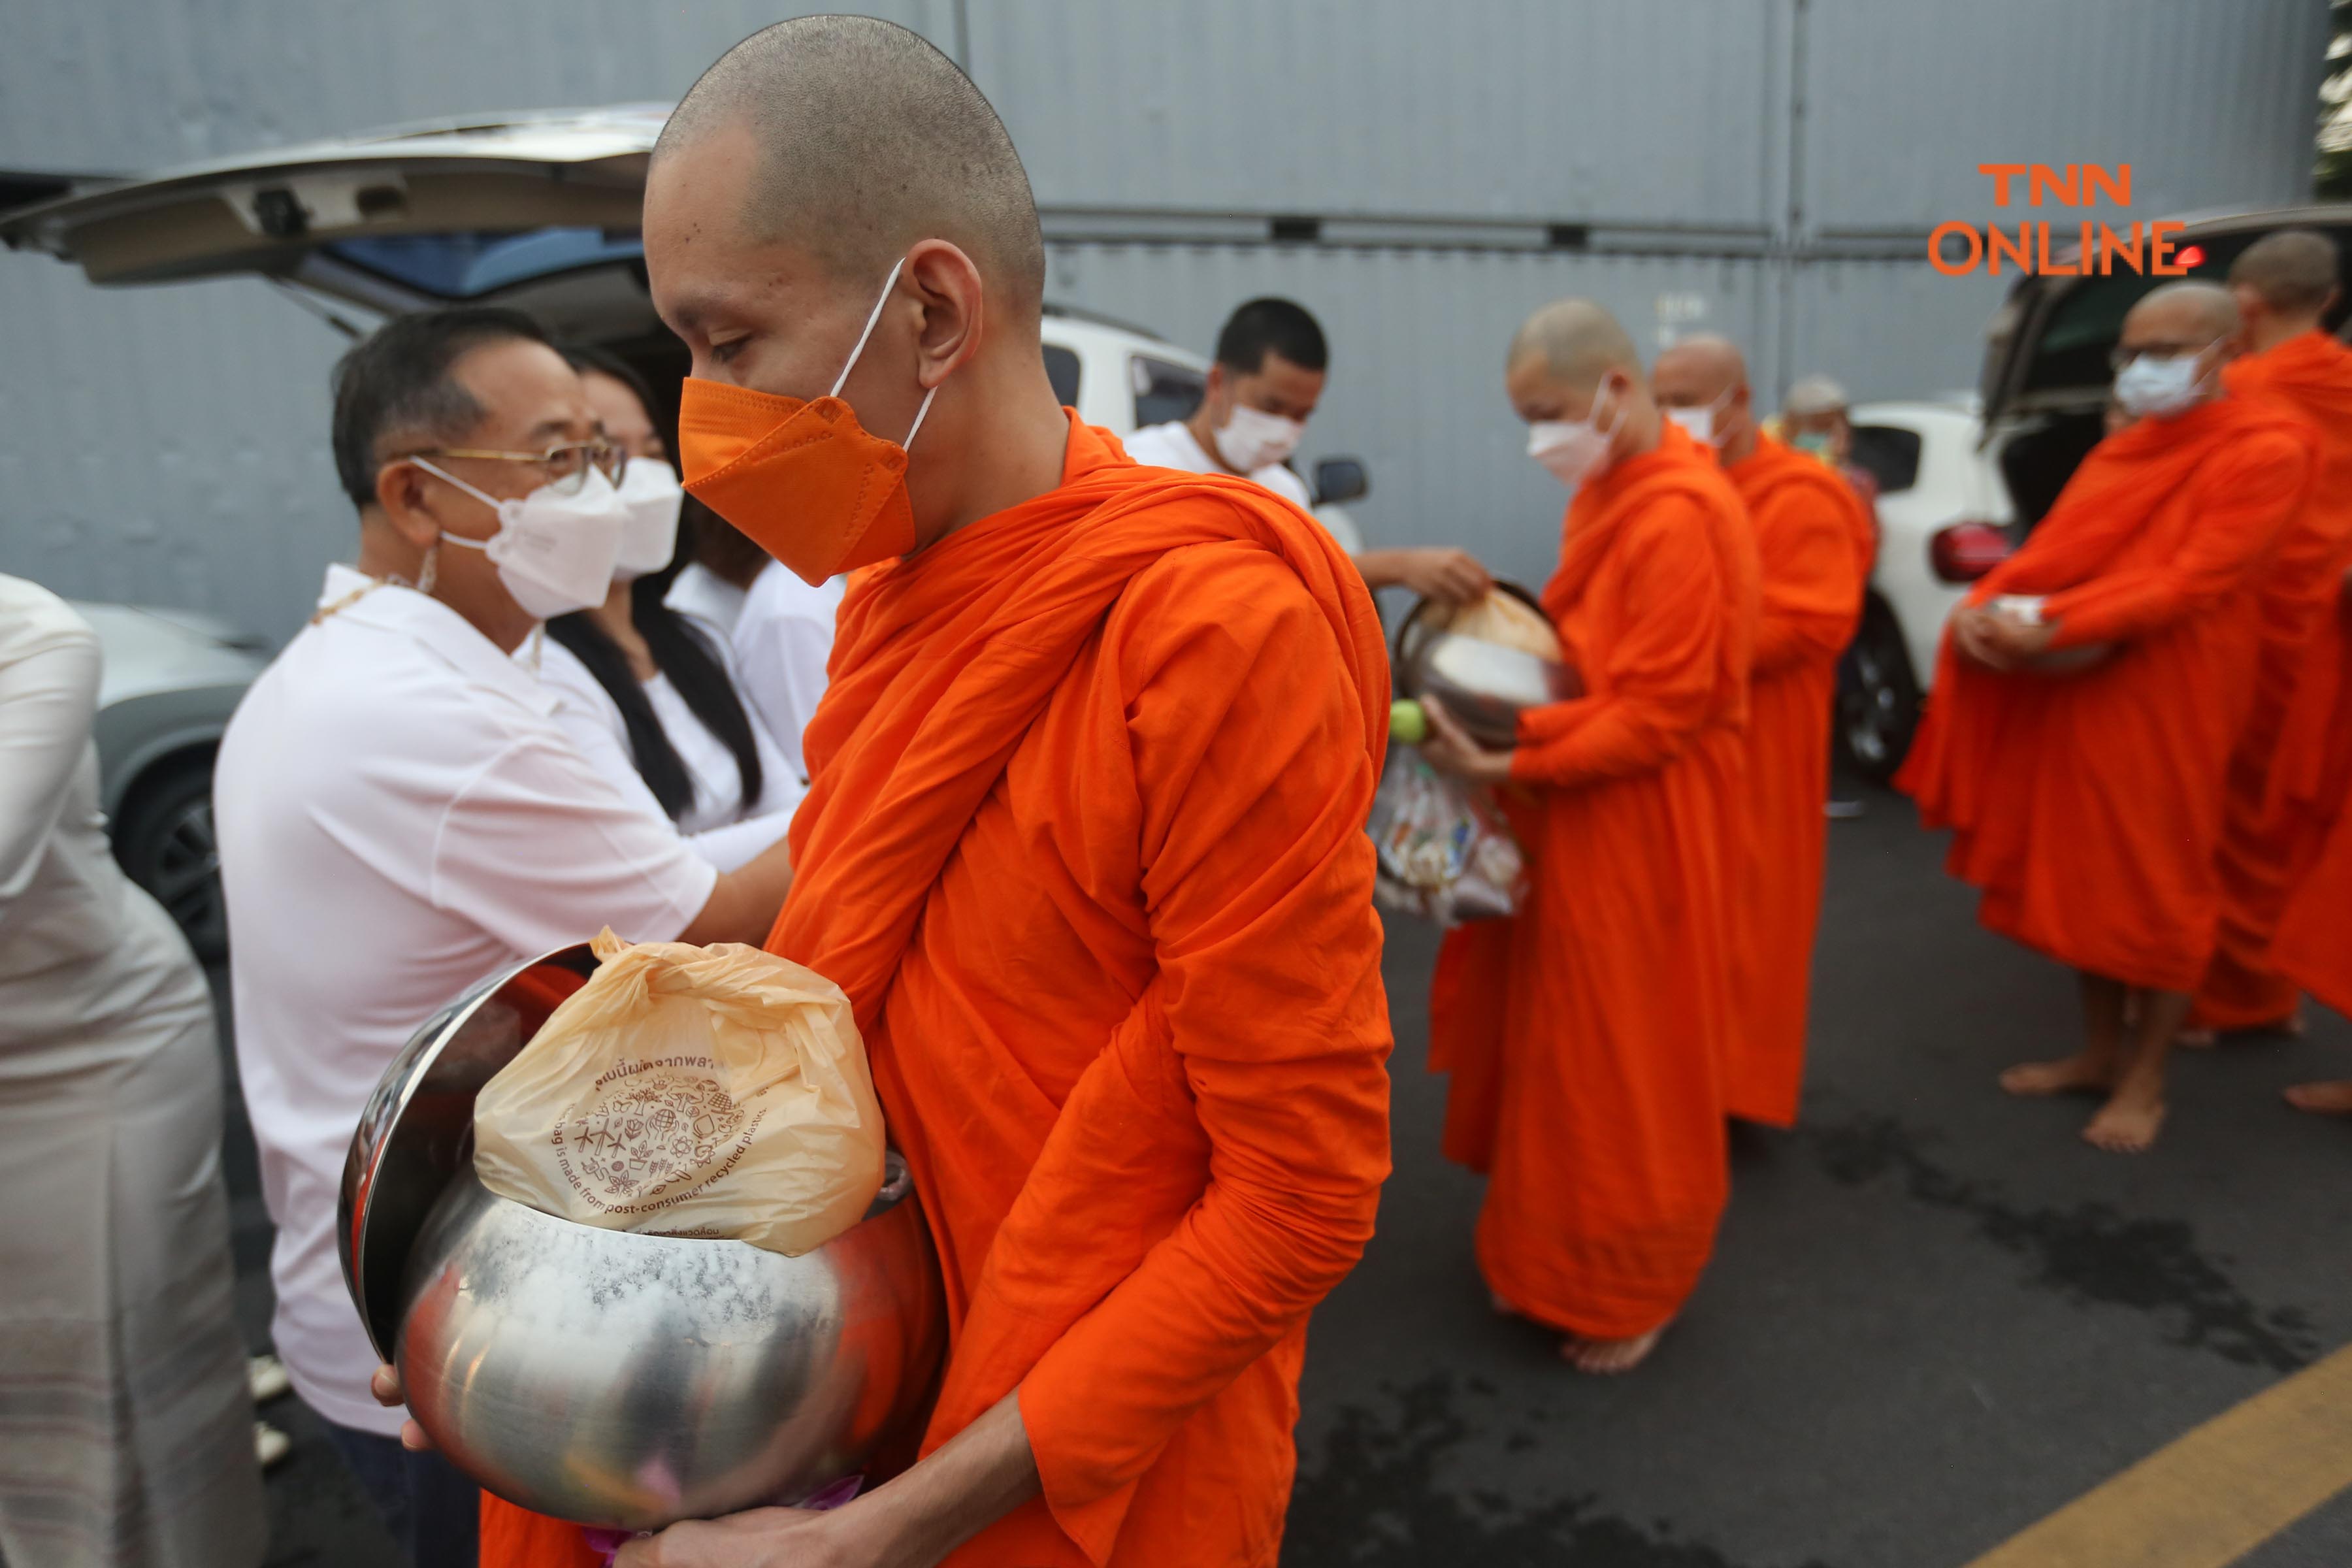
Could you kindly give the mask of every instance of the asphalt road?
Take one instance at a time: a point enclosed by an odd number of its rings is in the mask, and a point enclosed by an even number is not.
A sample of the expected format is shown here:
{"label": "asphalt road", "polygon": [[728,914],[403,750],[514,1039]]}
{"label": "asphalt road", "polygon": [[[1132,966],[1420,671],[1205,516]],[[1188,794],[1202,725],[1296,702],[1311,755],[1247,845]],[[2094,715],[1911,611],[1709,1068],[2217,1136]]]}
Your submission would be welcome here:
{"label": "asphalt road", "polygon": [[[2345,1237],[2352,1233],[2352,1129],[2285,1110],[2276,1090],[2301,1077],[2352,1073],[2352,1027],[2321,1014],[2307,1041],[2242,1046],[2178,1062],[2171,1125],[2151,1156],[2105,1156],[2079,1142],[2080,1102],[2011,1102],[1992,1086],[2001,1065],[2069,1047],[2075,1002],[2064,973],[1983,932],[1902,802],[1877,795],[1866,818],[1832,825],[1830,887],[1818,954],[1812,1067],[1801,1130],[1735,1139],[1733,1199],[1711,1272],[1649,1366],[1622,1380],[1589,1380],[1568,1370],[1543,1331],[1492,1315],[1470,1255],[1480,1183],[1436,1156],[1444,1085],[1425,1072],[1425,998],[1434,933],[1397,921],[1386,966],[1396,1022],[1395,1173],[1365,1262],[1316,1317],[1302,1396],[1300,1468],[1285,1559],[1291,1565],[1575,1564],[1579,1568],[1957,1568],[2178,1436],[2352,1340]],[[268,1413],[298,1436],[298,1454],[269,1480],[278,1564],[389,1565],[382,1533],[306,1413],[289,1400]],[[243,1127],[230,1129],[242,1308],[257,1345],[267,1327],[266,1230]],[[2242,1560],[2251,1568],[2332,1568],[2352,1561],[2352,1494],[2344,1495]]]}

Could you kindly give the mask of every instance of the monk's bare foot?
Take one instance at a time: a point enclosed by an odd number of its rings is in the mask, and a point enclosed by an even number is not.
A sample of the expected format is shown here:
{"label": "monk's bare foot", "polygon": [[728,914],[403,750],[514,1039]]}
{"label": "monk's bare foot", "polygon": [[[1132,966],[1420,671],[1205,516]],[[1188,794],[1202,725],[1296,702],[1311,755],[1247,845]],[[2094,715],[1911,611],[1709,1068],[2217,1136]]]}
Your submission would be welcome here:
{"label": "monk's bare foot", "polygon": [[2142,1089],[2127,1086],[2120,1088],[2084,1129],[2083,1137],[2095,1146],[2109,1152],[2143,1153],[2154,1144],[2167,1113],[2160,1089]]}
{"label": "monk's bare foot", "polygon": [[2185,1027],[2176,1037],[2174,1043],[2178,1048],[2205,1050],[2216,1048],[2219,1041],[2218,1032],[2210,1027]]}
{"label": "monk's bare foot", "polygon": [[1591,1374],[1613,1375],[1630,1372],[1642,1363],[1654,1349],[1663,1334],[1664,1324],[1657,1329],[1629,1338],[1609,1340],[1572,1335],[1562,1342],[1561,1353],[1578,1370]]}
{"label": "monk's bare foot", "polygon": [[2284,1090],[2284,1099],[2296,1109],[2315,1114],[2352,1116],[2352,1079],[2299,1084]]}
{"label": "monk's bare foot", "polygon": [[2106,1092],[2113,1088],[2112,1071],[2084,1054],[2054,1061],[2020,1064],[2002,1071],[1999,1080],[2003,1090],[2020,1097],[2043,1097],[2070,1093]]}

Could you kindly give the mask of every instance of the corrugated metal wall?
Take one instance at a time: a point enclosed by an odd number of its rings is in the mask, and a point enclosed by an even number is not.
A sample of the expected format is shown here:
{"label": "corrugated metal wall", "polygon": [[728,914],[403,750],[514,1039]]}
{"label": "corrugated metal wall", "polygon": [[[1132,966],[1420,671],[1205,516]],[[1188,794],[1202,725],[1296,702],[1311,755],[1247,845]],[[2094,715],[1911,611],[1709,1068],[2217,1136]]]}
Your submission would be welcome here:
{"label": "corrugated metal wall", "polygon": [[[1820,368],[1869,397],[1970,385],[1997,285],[1935,275],[1912,244],[1934,221],[1991,216],[1982,161],[2133,162],[2139,214],[2283,200],[2305,190],[2326,0],[1208,0],[1146,7],[1073,0],[906,0],[863,8],[908,23],[966,60],[1013,129],[1055,234],[1052,296],[1130,318],[1204,350],[1227,309],[1254,293],[1291,293],[1323,316],[1339,357],[1306,454],[1360,453],[1375,475],[1363,521],[1374,540],[1460,539],[1518,577],[1540,577],[1554,550],[1559,493],[1526,458],[1498,384],[1501,348],[1527,309],[1565,292],[1601,298],[1644,340],[1703,325],[1747,342],[1761,387]],[[341,342],[325,325],[255,281],[100,292],[47,258],[0,254],[0,565],[75,594],[207,607],[276,638],[298,626],[321,569],[352,538],[324,455],[325,373]],[[269,0],[41,0],[13,14],[0,64],[0,167],[131,170],[438,114],[673,97],[736,37],[801,6],[717,0],[419,0],[364,7]],[[1279,214],[1322,217],[1339,245],[1237,244]],[[1544,248],[1544,225],[1590,226],[1592,249]]]}

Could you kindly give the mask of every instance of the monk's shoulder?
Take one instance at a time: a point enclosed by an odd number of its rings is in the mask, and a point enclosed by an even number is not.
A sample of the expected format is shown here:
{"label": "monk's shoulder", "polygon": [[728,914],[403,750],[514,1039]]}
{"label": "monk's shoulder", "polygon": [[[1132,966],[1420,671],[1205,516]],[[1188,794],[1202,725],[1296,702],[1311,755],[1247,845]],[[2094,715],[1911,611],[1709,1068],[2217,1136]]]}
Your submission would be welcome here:
{"label": "monk's shoulder", "polygon": [[2299,476],[2312,463],[2315,436],[2307,420],[2290,411],[2269,405],[2250,403],[2242,405],[2235,426],[2198,467],[2194,481],[2200,489],[2235,488],[2256,479]]}
{"label": "monk's shoulder", "polygon": [[1297,574],[1264,546],[1248,541],[1218,541],[1171,549],[1133,578],[1105,622],[1105,642],[1133,686],[1148,680],[1185,653],[1223,650],[1229,658],[1187,658],[1187,668],[1232,668],[1237,675],[1280,646],[1286,656],[1324,647],[1336,658],[1337,644],[1323,614]]}
{"label": "monk's shoulder", "polygon": [[1749,514],[1748,506],[1729,479],[1718,470],[1699,470],[1677,476],[1675,483],[1661,487],[1633,509],[1622,524],[1622,549],[1643,554],[1684,549],[1705,549],[1720,537],[1745,532]]}

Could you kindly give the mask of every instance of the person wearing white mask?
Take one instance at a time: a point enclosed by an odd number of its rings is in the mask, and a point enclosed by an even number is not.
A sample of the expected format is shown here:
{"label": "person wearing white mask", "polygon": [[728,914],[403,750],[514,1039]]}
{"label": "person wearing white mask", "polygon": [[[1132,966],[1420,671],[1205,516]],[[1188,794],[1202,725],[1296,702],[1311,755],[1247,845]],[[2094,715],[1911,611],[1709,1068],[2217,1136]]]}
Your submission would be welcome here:
{"label": "person wearing white mask", "polygon": [[[1202,402],[1188,418],[1141,428],[1123,443],[1137,463],[1198,473],[1225,473],[1247,478],[1313,514],[1307,486],[1287,464],[1325,389],[1329,358],[1325,336],[1312,314],[1291,300],[1270,297],[1250,300],[1234,310],[1220,333]],[[1491,576],[1473,555],[1453,547],[1364,548],[1359,539],[1341,538],[1370,588],[1399,586],[1446,603],[1477,600],[1492,587]]]}
{"label": "person wearing white mask", "polygon": [[656,425],[650,389],[628,364],[596,350],[567,349],[605,437],[626,454],[618,490],[627,511],[609,593],[601,605],[551,619],[545,640],[528,639],[517,655],[565,700],[561,717],[585,755],[675,823],[697,852],[725,870],[741,865],[783,836],[803,781],[744,697],[726,644],[669,605],[667,593],[685,561],[680,543],[682,490],[663,433]]}
{"label": "person wearing white mask", "polygon": [[1527,895],[1514,921],[1474,922],[1448,934],[1432,994],[1432,1058],[1451,1072],[1446,1154],[1490,1175],[1475,1253],[1497,1307],[1558,1331],[1569,1363],[1588,1373],[1623,1373],[1646,1358],[1701,1275],[1727,1194],[1724,1072],[1742,1027],[1731,963],[1741,817],[1742,737],[1760,604],[1758,551],[1743,507],[1711,451],[1662,416],[1630,337],[1601,305],[1571,298],[1537,310],[1514,337],[1505,361],[1505,392],[1528,429],[1528,453],[1569,489],[1559,568],[1540,595],[1586,694],[1521,712],[1513,746],[1491,749],[1428,702],[1430,763],[1472,781],[1512,784],[1504,805],[1529,853]]}
{"label": "person wearing white mask", "polygon": [[730,872],[694,853],[660,813],[632,798],[587,759],[557,720],[562,700],[510,656],[549,617],[604,602],[629,515],[611,476],[622,466],[577,375],[526,316],[473,308],[399,318],[352,350],[336,369],[332,430],[337,473],[360,518],[357,564],[331,566],[316,614],[251,687],[226,731],[216,760],[215,813],[231,935],[231,981],[240,1073],[273,1225],[274,1341],[297,1391],[331,1426],[337,1445],[415,1563],[474,1563],[476,1489],[441,1458],[400,1448],[400,1413],[377,1406],[366,1386],[375,1357],[342,1282],[335,1241],[335,1205],[345,1153],[366,1098],[415,1027],[470,984],[532,955],[588,939],[607,924],[630,941],[760,942],[791,884],[790,851],[781,844]]}

